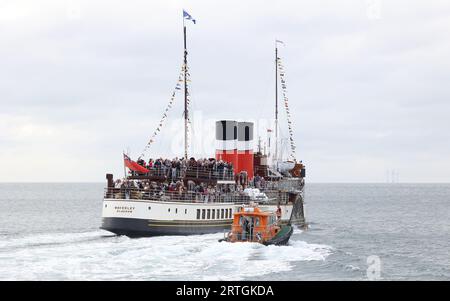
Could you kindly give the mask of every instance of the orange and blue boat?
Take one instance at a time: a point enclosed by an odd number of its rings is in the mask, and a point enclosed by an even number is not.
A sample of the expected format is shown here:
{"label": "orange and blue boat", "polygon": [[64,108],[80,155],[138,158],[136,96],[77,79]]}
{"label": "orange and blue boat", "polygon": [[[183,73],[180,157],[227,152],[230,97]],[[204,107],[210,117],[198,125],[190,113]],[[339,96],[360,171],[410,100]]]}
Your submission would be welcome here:
{"label": "orange and blue boat", "polygon": [[290,223],[282,225],[279,221],[281,220],[274,211],[265,210],[255,205],[253,206],[242,206],[233,216],[233,221],[231,230],[224,239],[218,241],[235,242],[251,242],[260,243],[264,245],[286,245],[288,242],[293,232],[293,227]]}

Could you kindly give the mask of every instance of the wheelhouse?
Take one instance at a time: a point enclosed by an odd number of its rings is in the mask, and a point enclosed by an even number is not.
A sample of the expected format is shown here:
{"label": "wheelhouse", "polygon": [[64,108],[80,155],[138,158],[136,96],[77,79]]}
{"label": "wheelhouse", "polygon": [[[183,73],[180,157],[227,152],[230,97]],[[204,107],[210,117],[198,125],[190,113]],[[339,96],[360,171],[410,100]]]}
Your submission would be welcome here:
{"label": "wheelhouse", "polygon": [[254,242],[263,242],[271,239],[276,236],[280,229],[275,213],[271,212],[265,211],[257,207],[251,206],[246,207],[242,206],[238,211],[234,213],[231,233],[228,235],[231,242],[243,241]]}

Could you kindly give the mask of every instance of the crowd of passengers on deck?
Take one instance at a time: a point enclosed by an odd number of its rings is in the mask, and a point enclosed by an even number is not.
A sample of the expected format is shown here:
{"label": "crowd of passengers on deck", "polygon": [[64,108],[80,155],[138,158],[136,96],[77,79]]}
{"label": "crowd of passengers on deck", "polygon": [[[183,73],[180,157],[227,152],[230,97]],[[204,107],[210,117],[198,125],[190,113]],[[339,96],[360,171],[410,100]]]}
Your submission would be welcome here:
{"label": "crowd of passengers on deck", "polygon": [[243,172],[244,177],[238,177],[235,183],[226,185],[220,184],[195,183],[193,180],[188,180],[186,186],[184,181],[170,181],[168,180],[161,182],[146,180],[117,179],[114,184],[114,188],[120,189],[120,193],[125,193],[125,198],[160,198],[164,196],[169,196],[172,198],[178,198],[182,199],[187,198],[193,198],[198,201],[206,201],[204,202],[219,200],[220,196],[227,195],[235,197],[244,196],[246,195],[244,191],[248,186],[263,189],[266,187],[266,182],[263,177],[257,176],[250,182],[247,181],[245,172]]}
{"label": "crowd of passengers on deck", "polygon": [[177,157],[171,160],[160,158],[155,160],[151,158],[147,163],[142,159],[138,159],[137,163],[142,166],[150,170],[157,169],[161,169],[170,170],[174,168],[178,170],[195,169],[206,170],[204,171],[212,170],[216,170],[220,171],[225,170],[232,170],[234,166],[230,163],[226,162],[222,160],[217,160],[213,158],[205,159],[196,159],[192,156],[188,161],[184,158],[179,158]]}

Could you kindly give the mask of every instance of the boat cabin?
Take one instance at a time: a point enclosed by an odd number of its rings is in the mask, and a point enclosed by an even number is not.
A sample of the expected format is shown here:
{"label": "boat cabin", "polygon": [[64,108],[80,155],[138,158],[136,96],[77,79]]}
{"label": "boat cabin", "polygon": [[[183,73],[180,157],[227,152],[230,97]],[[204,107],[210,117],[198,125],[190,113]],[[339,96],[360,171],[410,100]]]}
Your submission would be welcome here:
{"label": "boat cabin", "polygon": [[255,206],[244,206],[234,213],[233,220],[232,229],[228,236],[227,241],[232,242],[243,242],[243,241],[263,243],[275,237],[279,232],[281,228],[278,223],[277,217],[275,212],[265,211]]}

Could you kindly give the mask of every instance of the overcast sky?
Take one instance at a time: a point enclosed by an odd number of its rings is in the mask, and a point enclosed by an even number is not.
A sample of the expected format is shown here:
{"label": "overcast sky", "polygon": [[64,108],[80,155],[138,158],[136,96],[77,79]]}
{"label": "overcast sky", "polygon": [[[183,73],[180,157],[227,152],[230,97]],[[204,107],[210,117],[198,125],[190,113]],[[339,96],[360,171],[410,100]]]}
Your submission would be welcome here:
{"label": "overcast sky", "polygon": [[[188,40],[193,119],[200,126],[195,140],[203,146],[194,151],[208,157],[214,153],[213,136],[197,138],[210,132],[205,124],[216,119],[267,120],[273,117],[274,87],[274,39],[283,40],[286,45],[279,50],[284,62],[298,159],[306,162],[309,182],[385,182],[394,169],[401,182],[450,182],[450,1],[369,1],[363,0],[319,1],[247,1],[237,0],[213,1],[49,1],[0,0],[0,181],[55,181],[102,182],[107,171],[123,176],[122,151],[127,149],[134,159],[139,155],[156,127],[176,83],[182,60],[182,7],[197,19],[197,24],[188,23]],[[169,156],[182,155],[182,141],[174,142],[182,112],[182,96],[178,95],[166,125],[147,156],[153,157],[165,153]],[[284,126],[286,115],[280,114]]]}

